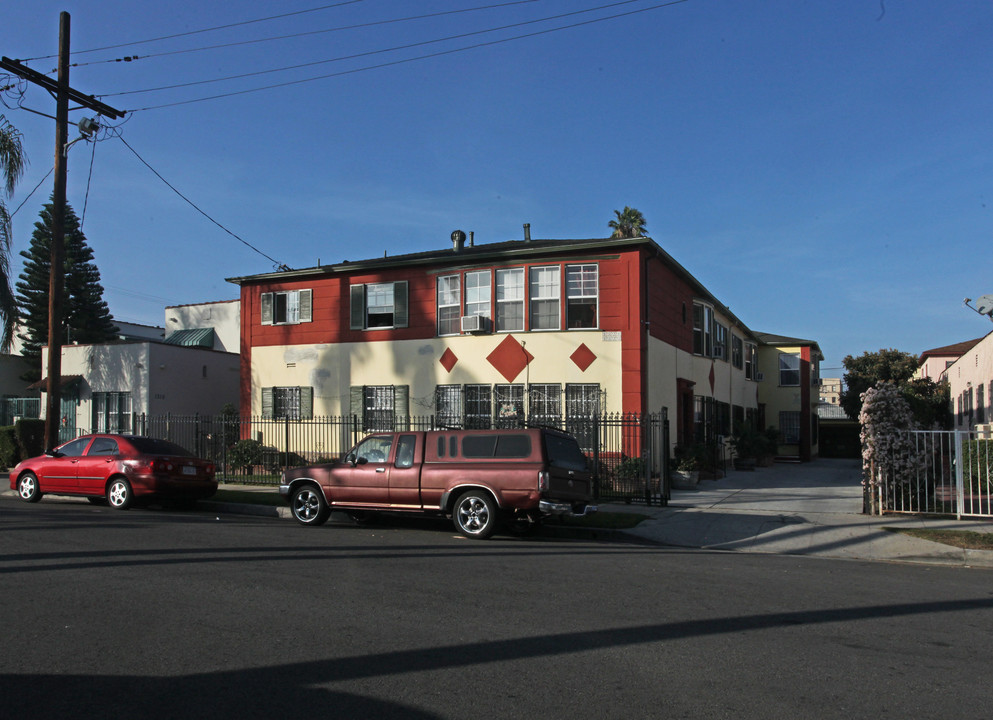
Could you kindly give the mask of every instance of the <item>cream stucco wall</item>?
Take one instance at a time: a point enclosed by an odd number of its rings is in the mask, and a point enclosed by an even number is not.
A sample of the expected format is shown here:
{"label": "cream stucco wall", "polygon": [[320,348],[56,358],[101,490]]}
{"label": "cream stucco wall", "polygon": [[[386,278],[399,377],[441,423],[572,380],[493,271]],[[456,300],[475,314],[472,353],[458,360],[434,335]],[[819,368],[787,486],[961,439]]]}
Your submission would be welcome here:
{"label": "cream stucco wall", "polygon": [[[993,385],[993,333],[990,333],[959,358],[947,371],[952,406],[956,429],[971,430],[976,424],[993,422],[993,406],[991,392]],[[968,413],[959,416],[960,402],[967,396],[971,397],[972,411],[971,423]],[[978,411],[983,407],[982,422]]]}
{"label": "cream stucco wall", "polygon": [[215,343],[213,349],[233,353],[240,353],[240,300],[174,306],[165,308],[165,326],[167,335],[180,330],[212,327],[215,331]]}
{"label": "cream stucco wall", "polygon": [[[349,387],[363,385],[408,385],[410,389],[410,413],[414,415],[434,413],[434,392],[437,385],[492,384],[580,383],[598,384],[605,393],[607,412],[621,412],[621,343],[605,333],[531,333],[514,336],[534,358],[517,376],[508,380],[486,359],[507,336],[495,335],[390,342],[329,344],[323,345],[256,347],[252,352],[252,414],[261,414],[261,388],[276,386],[310,386],[314,388],[314,414],[335,416],[349,412]],[[569,357],[581,342],[597,357],[584,373]],[[448,348],[458,359],[450,373],[440,360]]]}

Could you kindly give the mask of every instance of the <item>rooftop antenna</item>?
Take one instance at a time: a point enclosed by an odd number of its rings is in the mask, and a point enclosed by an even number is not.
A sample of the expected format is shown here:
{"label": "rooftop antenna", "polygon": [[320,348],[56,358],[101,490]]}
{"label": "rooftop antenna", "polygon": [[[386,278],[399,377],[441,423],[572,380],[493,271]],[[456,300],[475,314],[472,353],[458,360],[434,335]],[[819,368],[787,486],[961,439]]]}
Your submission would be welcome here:
{"label": "rooftop antenna", "polygon": [[985,315],[993,321],[993,294],[988,294],[982,296],[975,301],[975,307],[969,304],[973,301],[969,298],[965,298],[963,303],[981,315]]}

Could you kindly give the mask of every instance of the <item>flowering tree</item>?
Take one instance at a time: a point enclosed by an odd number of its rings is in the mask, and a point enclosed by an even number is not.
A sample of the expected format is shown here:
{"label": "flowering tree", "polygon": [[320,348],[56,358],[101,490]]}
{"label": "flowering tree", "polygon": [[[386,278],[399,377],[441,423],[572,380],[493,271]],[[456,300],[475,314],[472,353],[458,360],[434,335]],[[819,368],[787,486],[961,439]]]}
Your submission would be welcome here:
{"label": "flowering tree", "polygon": [[905,492],[920,463],[920,452],[908,431],[915,429],[915,421],[910,406],[894,383],[887,382],[868,389],[861,395],[862,407],[859,417],[861,432],[863,466],[864,510],[875,514],[878,483],[880,476],[891,480],[890,487],[899,492]]}

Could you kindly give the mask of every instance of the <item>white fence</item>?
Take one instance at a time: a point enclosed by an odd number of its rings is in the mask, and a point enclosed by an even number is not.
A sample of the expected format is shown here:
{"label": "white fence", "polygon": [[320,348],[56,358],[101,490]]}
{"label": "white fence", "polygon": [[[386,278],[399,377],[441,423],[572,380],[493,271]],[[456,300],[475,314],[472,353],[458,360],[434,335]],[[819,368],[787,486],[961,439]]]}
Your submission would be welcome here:
{"label": "white fence", "polygon": [[872,467],[869,472],[874,481],[871,488],[877,512],[936,514],[962,516],[993,516],[993,441],[988,433],[953,431],[913,431],[901,433],[892,445],[901,448],[895,460],[884,466]]}

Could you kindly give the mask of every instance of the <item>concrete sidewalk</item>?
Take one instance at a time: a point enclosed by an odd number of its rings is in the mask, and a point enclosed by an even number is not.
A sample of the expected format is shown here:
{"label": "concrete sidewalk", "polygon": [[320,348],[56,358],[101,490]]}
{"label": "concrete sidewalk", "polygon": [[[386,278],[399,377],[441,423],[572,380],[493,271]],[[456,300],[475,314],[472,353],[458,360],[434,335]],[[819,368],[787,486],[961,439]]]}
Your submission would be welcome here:
{"label": "concrete sidewalk", "polygon": [[673,489],[669,507],[601,506],[604,511],[626,511],[644,513],[651,517],[625,534],[642,540],[673,546],[839,558],[993,567],[993,551],[965,550],[890,531],[894,528],[942,528],[993,533],[993,520],[962,520],[909,515],[863,516],[859,461],[823,459],[801,464],[781,464],[748,472],[732,471],[723,479],[701,481],[694,490]]}

